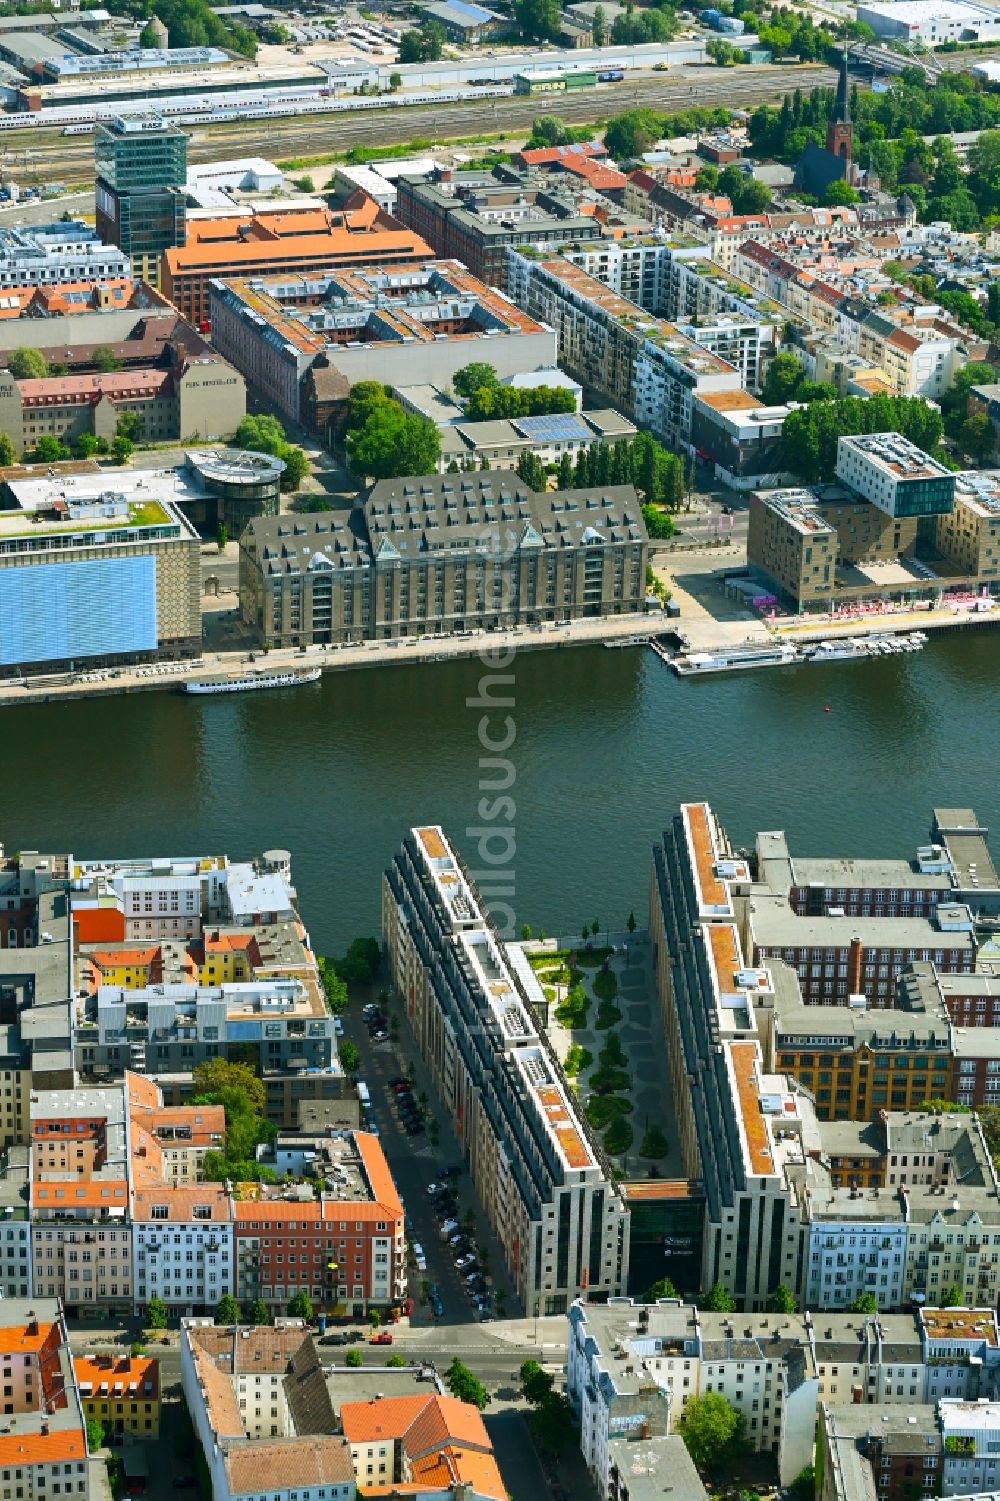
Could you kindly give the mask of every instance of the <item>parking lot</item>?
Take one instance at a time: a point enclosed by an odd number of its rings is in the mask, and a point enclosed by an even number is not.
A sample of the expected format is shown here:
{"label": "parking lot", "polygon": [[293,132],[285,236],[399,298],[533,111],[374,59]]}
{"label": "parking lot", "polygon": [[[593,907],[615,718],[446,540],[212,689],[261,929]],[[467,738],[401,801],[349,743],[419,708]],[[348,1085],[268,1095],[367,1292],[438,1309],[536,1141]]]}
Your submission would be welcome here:
{"label": "parking lot", "polygon": [[[422,1248],[425,1269],[411,1259],[408,1270],[413,1325],[466,1323],[491,1317],[497,1310],[496,1290],[500,1290],[499,1311],[508,1317],[520,1311],[499,1247],[493,1237],[443,1111],[435,1110],[423,1065],[415,1055],[403,1021],[382,1006],[374,1016],[352,1008],[344,1018],[346,1035],[358,1046],[362,1060],[360,1074],[368,1086],[373,1114],[385,1153],[406,1208],[407,1235]],[[439,1189],[434,1195],[427,1191],[432,1184]],[[468,1278],[481,1278],[470,1286]],[[441,1232],[448,1225],[448,1238]]]}

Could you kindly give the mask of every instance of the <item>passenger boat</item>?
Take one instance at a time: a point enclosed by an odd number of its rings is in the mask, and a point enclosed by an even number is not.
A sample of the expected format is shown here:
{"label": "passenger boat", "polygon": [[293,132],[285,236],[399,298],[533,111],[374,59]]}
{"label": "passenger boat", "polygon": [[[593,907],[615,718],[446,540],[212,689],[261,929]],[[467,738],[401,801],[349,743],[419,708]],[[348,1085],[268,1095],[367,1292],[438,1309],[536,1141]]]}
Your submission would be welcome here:
{"label": "passenger boat", "polygon": [[182,686],[185,693],[199,695],[234,693],[272,688],[287,688],[318,681],[322,675],[319,667],[302,671],[281,671],[250,673],[235,677],[223,677],[187,681]]}

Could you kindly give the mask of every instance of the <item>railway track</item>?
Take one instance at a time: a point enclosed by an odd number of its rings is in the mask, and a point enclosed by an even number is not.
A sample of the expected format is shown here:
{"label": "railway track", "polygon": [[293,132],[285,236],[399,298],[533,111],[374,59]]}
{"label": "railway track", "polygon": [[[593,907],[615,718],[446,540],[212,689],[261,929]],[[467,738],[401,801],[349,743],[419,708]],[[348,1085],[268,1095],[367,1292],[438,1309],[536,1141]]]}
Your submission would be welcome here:
{"label": "railway track", "polygon": [[[645,107],[667,114],[695,106],[750,107],[779,100],[794,88],[834,87],[836,70],[815,63],[783,66],[689,69],[673,74],[642,75],[586,93],[525,98],[516,96],[437,105],[392,107],[336,116],[292,116],[260,122],[208,124],[189,126],[189,160],[198,163],[251,151],[279,159],[324,155],[348,150],[355,145],[390,146],[421,137],[438,143],[473,135],[526,133],[535,117],[553,112],[571,123],[597,122],[630,108]],[[27,130],[4,135],[5,161],[11,173],[27,183],[56,180],[70,184],[93,180],[93,145],[91,136],[63,138],[58,127]],[[1000,51],[1000,47],[969,54],[943,54],[938,60],[943,69],[953,72]]]}

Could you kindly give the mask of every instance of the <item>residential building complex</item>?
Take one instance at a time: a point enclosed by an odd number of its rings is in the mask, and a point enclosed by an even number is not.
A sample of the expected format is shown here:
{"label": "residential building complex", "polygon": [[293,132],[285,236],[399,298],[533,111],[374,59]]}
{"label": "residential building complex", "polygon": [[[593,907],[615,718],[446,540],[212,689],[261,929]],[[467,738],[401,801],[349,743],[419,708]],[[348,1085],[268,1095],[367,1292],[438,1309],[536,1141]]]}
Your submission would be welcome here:
{"label": "residential building complex", "polygon": [[209,289],[209,313],[214,344],[284,416],[322,432],[340,416],[350,385],[373,378],[389,384],[406,383],[417,373],[427,383],[448,385],[458,369],[476,360],[488,361],[501,377],[554,364],[555,335],[523,314],[503,295],[479,282],[456,262],[432,262],[422,265],[213,283]]}
{"label": "residential building complex", "polygon": [[0,289],[35,288],[42,285],[77,284],[88,285],[131,278],[131,266],[128,256],[117,247],[105,245],[95,230],[81,221],[69,220],[48,225],[19,228],[4,227],[0,232]]}
{"label": "residential building complex", "polygon": [[436,1393],[342,1403],[339,1416],[341,1430],[349,1445],[358,1483],[365,1493],[384,1491],[391,1494],[397,1487],[405,1487],[405,1494],[416,1497],[446,1494],[455,1497],[468,1497],[470,1501],[506,1501],[507,1494],[481,1414],[468,1404]]}
{"label": "residential building complex", "polygon": [[127,1434],[140,1439],[156,1439],[159,1435],[161,1397],[158,1359],[148,1355],[119,1356],[97,1354],[74,1358],[74,1368],[84,1414],[100,1423],[111,1440],[116,1442]]}
{"label": "residential building complex", "polygon": [[414,829],[383,879],[383,931],[393,984],[403,998],[412,1031],[457,1136],[464,1159],[507,1260],[511,1276],[528,1314],[562,1312],[582,1293],[617,1295],[625,1289],[628,1272],[628,1214],[607,1160],[569,1088],[545,1034],[535,1023],[535,1008],[545,1004],[530,967],[508,952],[456,851],[438,827]]}
{"label": "residential building complex", "polygon": [[251,523],[240,542],[240,607],[243,620],[261,639],[283,646],[384,639],[642,611],[648,541],[635,490],[630,486],[598,487],[588,491],[534,492],[504,472],[390,480],[377,483],[348,519],[330,514],[260,519]]}
{"label": "residential building complex", "polygon": [[[163,292],[186,319],[197,324],[209,320],[209,287],[215,279],[242,279],[260,276],[305,276],[364,268],[420,266],[434,255],[429,246],[418,236],[383,213],[373,201],[367,200],[361,207],[340,211],[299,207],[253,210],[207,217],[194,215],[188,219],[185,243],[163,252],[160,283]],[[4,282],[0,260],[0,286]]]}

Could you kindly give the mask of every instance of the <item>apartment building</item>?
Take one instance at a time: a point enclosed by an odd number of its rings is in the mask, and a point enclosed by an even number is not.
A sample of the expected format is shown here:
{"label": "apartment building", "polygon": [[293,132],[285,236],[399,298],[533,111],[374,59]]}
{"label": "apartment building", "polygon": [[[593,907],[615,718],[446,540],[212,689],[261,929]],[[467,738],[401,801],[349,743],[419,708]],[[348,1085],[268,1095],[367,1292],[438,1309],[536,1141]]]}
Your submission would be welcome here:
{"label": "apartment building", "polygon": [[196,531],[176,507],[151,495],[141,504],[133,504],[109,491],[94,503],[77,503],[71,498],[49,510],[5,511],[0,516],[0,673],[7,675],[86,664],[110,666],[193,655],[201,650],[200,546]]}
{"label": "apartment building", "polygon": [[190,1188],[165,1185],[135,1189],[131,1200],[135,1304],[146,1308],[154,1297],[162,1301],[174,1316],[213,1313],[223,1295],[231,1293],[234,1285],[234,1242],[232,1195],[220,1184],[201,1184]]}
{"label": "apartment building", "polygon": [[31,1270],[31,1249],[29,1149],[25,1146],[8,1146],[0,1158],[0,1294],[5,1299],[29,1298],[32,1289]]}
{"label": "apartment building", "polygon": [[751,495],[748,521],[747,558],[752,567],[764,575],[781,597],[794,599],[800,609],[829,603],[834,593],[839,548],[836,528],[820,514],[811,491],[794,488]]}
{"label": "apartment building", "polygon": [[822,1448],[821,1467],[823,1478],[821,1501],[853,1501],[857,1497],[876,1498],[880,1501],[906,1501],[910,1497],[940,1494],[943,1470],[944,1448],[934,1406],[923,1404],[903,1410],[894,1406],[836,1405],[823,1402],[820,1407],[817,1446]]}
{"label": "apartment building", "polygon": [[4,1416],[0,1442],[0,1493],[15,1501],[51,1501],[54,1496],[72,1501],[112,1501],[105,1461],[88,1452],[85,1416],[80,1399],[62,1306],[56,1299],[5,1299],[0,1307],[0,1373],[4,1386]]}
{"label": "apartment building", "polygon": [[628,1272],[628,1214],[610,1166],[569,1089],[546,1036],[533,1019],[545,1002],[530,967],[511,958],[460,857],[439,827],[413,829],[383,877],[383,932],[393,984],[404,1000],[407,1017],[492,1226],[506,1254],[509,1271],[528,1314],[563,1312],[580,1293],[619,1295],[626,1288]]}
{"label": "apartment building", "polygon": [[185,243],[163,251],[159,284],[165,296],[189,322],[199,324],[209,319],[209,287],[214,280],[274,275],[307,276],[341,270],[424,264],[433,254],[426,242],[366,199],[359,207],[337,211],[298,206],[259,209],[188,219]]}
{"label": "apartment building", "polygon": [[492,1443],[477,1409],[454,1398],[433,1393],[342,1403],[339,1414],[340,1428],[349,1446],[358,1484],[365,1493],[405,1487],[407,1497],[439,1497],[444,1487],[449,1497],[467,1497],[469,1501],[506,1501],[507,1493],[493,1454]]}
{"label": "apartment building", "polygon": [[277,1315],[297,1292],[304,1291],[315,1308],[363,1318],[372,1307],[383,1311],[402,1303],[406,1295],[406,1251],[403,1208],[377,1137],[362,1131],[328,1138],[329,1177],[338,1187],[307,1203],[284,1191],[264,1191],[253,1201],[237,1200],[233,1206],[236,1297],[244,1304],[261,1298]]}
{"label": "apartment building", "polygon": [[360,513],[346,520],[329,515],[253,521],[240,542],[240,607],[243,620],[262,639],[284,647],[418,636],[591,616],[634,613],[643,610],[648,541],[636,493],[630,485],[539,494],[507,474],[449,475],[381,481],[372,488]]}
{"label": "apartment building", "polygon": [[[209,311],[214,347],[267,396],[277,411],[294,422],[306,421],[320,433],[339,417],[349,387],[365,379],[396,385],[411,380],[417,367],[424,382],[447,386],[459,368],[482,358],[503,377],[555,364],[555,335],[524,314],[496,289],[486,286],[455,261],[435,261],[428,264],[303,275],[211,282],[209,289]],[[317,380],[306,377],[321,370],[324,383],[339,377],[343,392],[339,403],[320,401]]]}
{"label": "apartment building", "polygon": [[103,1426],[106,1443],[121,1442],[125,1435],[148,1440],[158,1438],[160,1419],[159,1360],[147,1355],[124,1356],[96,1354],[74,1358],[74,1368],[84,1414],[87,1419],[93,1418]]}
{"label": "apartment building", "polygon": [[318,1352],[308,1328],[299,1320],[282,1320],[278,1327],[216,1328],[210,1320],[187,1320],[181,1328],[181,1380],[185,1400],[210,1478],[213,1501],[260,1501],[266,1490],[267,1501],[353,1501],[357,1490],[350,1446],[343,1434],[337,1433],[337,1420]]}
{"label": "apartment building", "polygon": [[[511,297],[532,316],[556,329],[559,361],[582,384],[603,393],[616,406],[668,442],[690,442],[694,399],[705,393],[739,390],[743,383],[739,369],[700,342],[700,327],[690,336],[680,328],[650,314],[568,260],[539,260],[511,251],[509,279]],[[721,324],[709,338],[725,343],[733,338],[733,325]]]}
{"label": "apartment building", "polygon": [[550,178],[547,173],[504,168],[493,171],[459,172],[438,168],[429,176],[402,176],[397,179],[396,218],[431,246],[435,255],[462,262],[477,279],[508,291],[508,253],[512,247],[528,246],[540,250],[593,238],[601,228],[601,219],[621,217],[609,202],[584,184]]}

